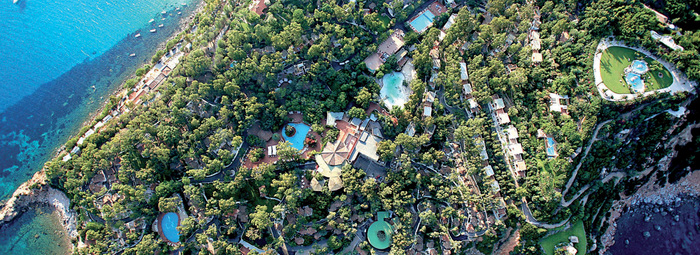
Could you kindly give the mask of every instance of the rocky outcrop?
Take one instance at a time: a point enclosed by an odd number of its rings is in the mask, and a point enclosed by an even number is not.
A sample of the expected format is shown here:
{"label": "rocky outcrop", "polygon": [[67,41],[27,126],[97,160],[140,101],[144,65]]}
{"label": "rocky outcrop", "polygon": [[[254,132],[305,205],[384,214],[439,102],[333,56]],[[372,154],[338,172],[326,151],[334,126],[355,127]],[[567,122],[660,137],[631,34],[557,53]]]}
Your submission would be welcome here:
{"label": "rocky outcrop", "polygon": [[76,228],[76,213],[70,209],[70,201],[64,193],[47,185],[45,172],[43,170],[38,172],[28,181],[24,183],[14,192],[12,196],[4,205],[0,211],[0,228],[14,219],[22,213],[32,208],[38,204],[48,205],[54,207],[58,212],[61,218],[61,225],[65,228],[68,235],[72,238],[76,238],[78,235]]}

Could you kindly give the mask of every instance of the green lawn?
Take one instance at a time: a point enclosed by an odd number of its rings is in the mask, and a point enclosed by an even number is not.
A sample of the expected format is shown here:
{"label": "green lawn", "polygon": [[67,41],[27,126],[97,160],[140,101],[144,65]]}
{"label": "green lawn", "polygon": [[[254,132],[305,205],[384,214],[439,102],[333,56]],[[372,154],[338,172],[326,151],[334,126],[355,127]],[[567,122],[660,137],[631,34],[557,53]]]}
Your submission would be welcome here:
{"label": "green lawn", "polygon": [[[632,61],[643,56],[643,54],[631,49],[613,46],[606,49],[601,56],[601,76],[604,84],[613,92],[621,94],[627,94],[631,93],[629,87],[624,80],[624,69],[630,65]],[[666,68],[662,67],[662,71],[656,72],[649,71],[645,77],[646,91],[651,91],[667,87],[671,85],[673,81],[670,73]],[[646,57],[644,59],[650,66],[656,61],[650,58]],[[659,73],[662,73],[662,78],[659,78]]]}
{"label": "green lawn", "polygon": [[539,243],[542,247],[547,255],[552,255],[554,252],[554,247],[558,244],[562,242],[568,242],[568,237],[574,235],[579,238],[579,243],[574,246],[578,250],[577,255],[581,255],[585,253],[587,249],[586,236],[582,220],[574,224],[569,229],[552,235],[542,239]]}
{"label": "green lawn", "polygon": [[390,26],[391,19],[387,16],[379,16],[379,19],[383,22],[385,30],[386,28],[387,30]]}

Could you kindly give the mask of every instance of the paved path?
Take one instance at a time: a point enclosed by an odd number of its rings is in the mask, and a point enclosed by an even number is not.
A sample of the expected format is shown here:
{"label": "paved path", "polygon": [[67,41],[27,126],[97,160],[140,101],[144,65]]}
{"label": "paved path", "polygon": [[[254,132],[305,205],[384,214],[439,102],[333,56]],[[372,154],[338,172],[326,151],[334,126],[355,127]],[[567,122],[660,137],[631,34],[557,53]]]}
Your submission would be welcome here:
{"label": "paved path", "polygon": [[[584,193],[591,187],[593,182],[592,182],[582,187],[582,189],[578,191],[574,197],[568,201],[564,201],[564,197],[562,194],[562,205],[563,207],[567,207],[569,206]],[[623,172],[615,172],[609,174],[602,179],[602,183],[605,183],[612,179],[613,177],[617,177],[621,178],[627,175]]]}
{"label": "paved path", "polygon": [[636,94],[620,94],[610,91],[603,82],[600,70],[601,66],[601,59],[603,51],[609,47],[614,46],[622,47],[632,49],[643,53],[649,57],[661,63],[664,67],[670,71],[673,77],[673,82],[669,87],[653,91],[644,92],[642,96],[647,96],[652,95],[658,92],[663,93],[669,92],[673,94],[683,91],[694,93],[694,89],[697,85],[695,81],[690,81],[685,74],[684,74],[673,65],[662,59],[657,57],[646,50],[641,48],[626,46],[623,42],[617,41],[613,37],[607,38],[601,40],[597,48],[594,58],[593,66],[595,82],[599,93],[603,99],[610,101],[624,101],[633,100],[640,95]]}
{"label": "paved path", "polygon": [[562,193],[562,204],[564,201],[564,196],[568,191],[576,178],[578,172],[580,168],[584,162],[592,146],[595,141],[598,141],[597,136],[598,133],[601,128],[606,124],[612,121],[613,120],[608,120],[599,124],[594,132],[592,136],[592,138],[584,153],[584,154],[579,161],[579,163],[572,174],[571,178],[568,181],[563,192]]}

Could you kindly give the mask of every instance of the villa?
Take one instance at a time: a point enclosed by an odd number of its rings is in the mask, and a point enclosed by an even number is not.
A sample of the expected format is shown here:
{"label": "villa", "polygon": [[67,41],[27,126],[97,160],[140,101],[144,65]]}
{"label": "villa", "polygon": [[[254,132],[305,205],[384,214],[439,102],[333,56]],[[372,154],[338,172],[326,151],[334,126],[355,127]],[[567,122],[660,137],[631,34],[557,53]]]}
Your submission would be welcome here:
{"label": "villa", "polygon": [[549,95],[550,99],[550,111],[558,112],[564,114],[568,114],[568,110],[569,98],[568,96],[562,96],[554,93],[550,93]]}
{"label": "villa", "polygon": [[678,50],[683,51],[684,49],[683,47],[675,43],[675,42],[672,37],[667,35],[663,36],[659,34],[655,31],[654,30],[650,30],[651,35],[654,40],[659,41],[665,45],[673,50]]}
{"label": "villa", "polygon": [[447,7],[446,7],[437,1],[433,1],[435,2],[430,3],[426,8],[422,10],[415,16],[408,21],[409,27],[417,33],[422,33],[432,26],[434,21],[435,17],[447,12],[448,11]]}
{"label": "villa", "polygon": [[364,61],[367,67],[370,71],[374,72],[379,69],[380,66],[392,55],[398,52],[400,48],[404,46],[404,39],[403,39],[405,35],[404,31],[400,29],[396,29],[391,35],[391,36],[379,45],[376,52],[367,57]]}
{"label": "villa", "polygon": [[443,27],[440,32],[439,36],[439,40],[442,41],[446,35],[446,33],[452,25],[456,22],[457,16],[457,14],[452,14],[448,19],[448,20]]}
{"label": "villa", "polygon": [[264,14],[264,10],[267,9],[268,5],[268,3],[266,3],[266,0],[253,0],[250,5],[249,8],[250,11],[258,15],[259,16],[263,14]]}

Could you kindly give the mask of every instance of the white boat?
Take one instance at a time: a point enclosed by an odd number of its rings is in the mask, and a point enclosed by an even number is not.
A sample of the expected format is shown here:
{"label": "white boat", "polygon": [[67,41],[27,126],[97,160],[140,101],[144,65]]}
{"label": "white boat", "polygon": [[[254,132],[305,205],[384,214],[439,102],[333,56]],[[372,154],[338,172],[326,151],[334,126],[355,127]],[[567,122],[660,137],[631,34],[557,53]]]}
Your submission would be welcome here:
{"label": "white boat", "polygon": [[164,9],[161,13],[162,14],[166,14],[167,13]]}
{"label": "white boat", "polygon": [[180,7],[178,7],[177,6],[176,11],[179,11],[180,9]]}
{"label": "white boat", "polygon": [[141,37],[141,34],[139,33],[135,35],[135,38],[137,38]]}
{"label": "white boat", "polygon": [[183,13],[179,12],[176,14],[180,15]]}
{"label": "white boat", "polygon": [[156,31],[156,29],[151,29],[150,31],[151,33],[155,33]]}
{"label": "white boat", "polygon": [[163,20],[165,20],[165,18],[160,19]]}
{"label": "white boat", "polygon": [[157,27],[161,28],[164,27],[164,24],[161,24]]}
{"label": "white boat", "polygon": [[156,20],[152,19],[148,21],[150,22],[148,23],[152,23]]}
{"label": "white boat", "polygon": [[15,4],[19,2],[19,0],[13,0],[13,4]]}
{"label": "white boat", "polygon": [[137,54],[133,53],[128,56],[132,57],[135,57],[136,55]]}
{"label": "white boat", "polygon": [[182,6],[186,6],[186,3],[182,3]]}

